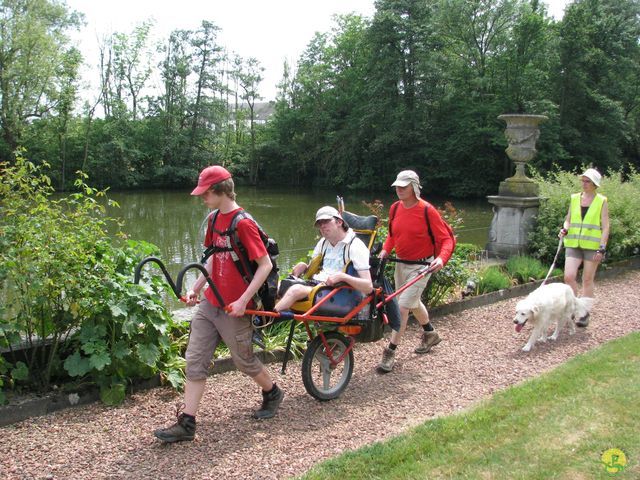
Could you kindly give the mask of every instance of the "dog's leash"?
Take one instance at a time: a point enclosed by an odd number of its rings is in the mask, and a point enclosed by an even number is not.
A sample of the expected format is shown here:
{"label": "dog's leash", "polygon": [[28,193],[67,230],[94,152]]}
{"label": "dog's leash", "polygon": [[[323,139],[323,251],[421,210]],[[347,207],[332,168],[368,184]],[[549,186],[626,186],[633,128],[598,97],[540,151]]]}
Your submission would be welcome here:
{"label": "dog's leash", "polygon": [[545,285],[554,268],[559,254],[561,250],[563,245],[563,241],[564,237],[560,237],[557,250],[550,268],[544,280],[540,286]]}

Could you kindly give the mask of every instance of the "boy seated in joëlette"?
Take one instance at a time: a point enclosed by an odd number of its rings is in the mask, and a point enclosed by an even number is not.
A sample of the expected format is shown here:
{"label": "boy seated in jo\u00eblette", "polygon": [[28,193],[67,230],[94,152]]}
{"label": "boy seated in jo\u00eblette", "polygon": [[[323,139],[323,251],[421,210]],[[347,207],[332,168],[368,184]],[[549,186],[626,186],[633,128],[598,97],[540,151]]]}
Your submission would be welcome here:
{"label": "boy seated in jo\u00eblette", "polygon": [[[342,282],[347,283],[355,289],[365,294],[371,293],[373,287],[369,267],[369,251],[365,244],[355,236],[355,232],[350,228],[335,208],[326,206],[319,209],[316,214],[315,226],[319,231],[322,237],[316,245],[312,257],[322,256],[322,269],[312,276],[312,282],[291,285],[276,304],[274,310],[278,312],[289,310],[293,304],[308,297],[313,288],[314,284],[323,283],[329,286],[334,286]],[[295,277],[301,277],[310,266],[301,261],[293,268],[292,273]],[[350,275],[343,271],[349,258],[358,276]]]}

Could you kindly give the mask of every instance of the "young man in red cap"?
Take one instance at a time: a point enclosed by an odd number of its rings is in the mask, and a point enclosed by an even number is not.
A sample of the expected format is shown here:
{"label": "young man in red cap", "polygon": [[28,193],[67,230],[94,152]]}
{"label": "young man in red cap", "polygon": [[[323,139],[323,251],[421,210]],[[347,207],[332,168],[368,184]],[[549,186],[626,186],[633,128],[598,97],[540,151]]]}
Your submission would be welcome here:
{"label": "young man in red cap", "polygon": [[[394,366],[396,348],[400,343],[407,324],[410,311],[423,329],[420,342],[414,351],[419,354],[428,353],[441,339],[429,322],[428,310],[421,300],[422,293],[427,285],[430,275],[442,269],[453,253],[453,242],[441,216],[434,207],[428,205],[420,196],[421,187],[418,174],[411,170],[400,171],[392,185],[396,191],[399,201],[391,206],[389,220],[389,233],[379,256],[383,258],[395,249],[396,257],[403,261],[396,263],[394,276],[397,289],[415,277],[424,264],[411,262],[429,262],[428,274],[399,295],[401,322],[398,330],[392,330],[389,346],[384,349],[382,359],[377,368],[382,372],[390,372]],[[428,230],[425,214],[429,214],[429,224],[436,243],[441,246],[438,257],[435,253],[435,247]]]}
{"label": "young man in red cap", "polygon": [[[209,222],[204,243],[205,248],[214,247],[214,253],[209,257],[205,266],[221,298],[223,305],[208,285],[204,292],[204,298],[192,320],[188,346],[186,353],[186,379],[183,408],[178,410],[178,420],[174,425],[154,432],[156,437],[169,443],[194,439],[196,427],[196,415],[205,387],[208,370],[217,345],[222,339],[230,350],[233,361],[239,370],[252,378],[262,389],[263,400],[261,408],[253,413],[255,419],[266,419],[274,416],[284,396],[283,392],[275,383],[267,370],[254,354],[252,346],[253,327],[249,316],[245,316],[245,309],[253,307],[253,298],[271,270],[272,264],[260,236],[256,222],[246,217],[237,223],[237,236],[247,252],[249,260],[257,263],[258,267],[249,285],[243,278],[233,260],[229,228],[234,217],[241,208],[237,203],[231,174],[223,167],[216,165],[205,168],[200,174],[197,187],[190,194],[201,197],[205,205],[211,210],[218,210],[214,226]],[[186,295],[187,305],[195,305],[206,282],[205,276],[201,274]]]}

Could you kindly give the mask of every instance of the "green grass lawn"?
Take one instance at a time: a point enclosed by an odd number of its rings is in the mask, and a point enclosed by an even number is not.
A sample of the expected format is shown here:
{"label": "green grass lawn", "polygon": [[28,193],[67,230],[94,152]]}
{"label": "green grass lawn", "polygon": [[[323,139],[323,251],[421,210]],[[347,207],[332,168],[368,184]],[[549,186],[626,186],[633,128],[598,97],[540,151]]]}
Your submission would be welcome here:
{"label": "green grass lawn", "polygon": [[[573,359],[545,375],[500,392],[472,409],[458,414],[429,421],[405,434],[382,443],[377,443],[319,464],[302,478],[309,479],[430,479],[434,478],[473,479],[635,479],[640,479],[640,333],[633,333]],[[608,473],[601,459],[612,460],[611,449],[619,449],[626,459],[626,465],[619,472],[615,466]]]}

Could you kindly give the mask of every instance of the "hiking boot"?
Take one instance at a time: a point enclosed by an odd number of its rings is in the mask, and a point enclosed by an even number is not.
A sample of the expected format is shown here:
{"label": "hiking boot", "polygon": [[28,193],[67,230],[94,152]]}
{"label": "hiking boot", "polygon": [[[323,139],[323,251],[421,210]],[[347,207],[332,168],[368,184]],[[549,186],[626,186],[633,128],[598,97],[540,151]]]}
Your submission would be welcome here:
{"label": "hiking boot", "polygon": [[161,440],[168,443],[171,443],[183,441],[190,441],[194,440],[196,428],[196,423],[195,418],[182,413],[182,409],[184,408],[184,404],[178,406],[176,411],[177,421],[174,425],[163,429],[154,430],[154,435]]}
{"label": "hiking boot", "polygon": [[438,334],[434,331],[424,331],[422,334],[420,344],[414,349],[415,353],[420,354],[424,354],[430,351],[432,347],[440,343],[441,339]]}
{"label": "hiking boot", "polygon": [[258,419],[268,419],[274,417],[284,397],[284,393],[275,383],[272,390],[268,392],[262,392],[263,400],[261,408],[253,413],[253,418]]}
{"label": "hiking boot", "polygon": [[387,373],[392,371],[395,361],[395,351],[388,348],[384,348],[382,359],[378,366],[378,370],[383,373]]}
{"label": "hiking boot", "polygon": [[581,327],[587,327],[589,323],[589,319],[590,315],[588,312],[587,314],[579,319],[575,322],[576,326]]}

